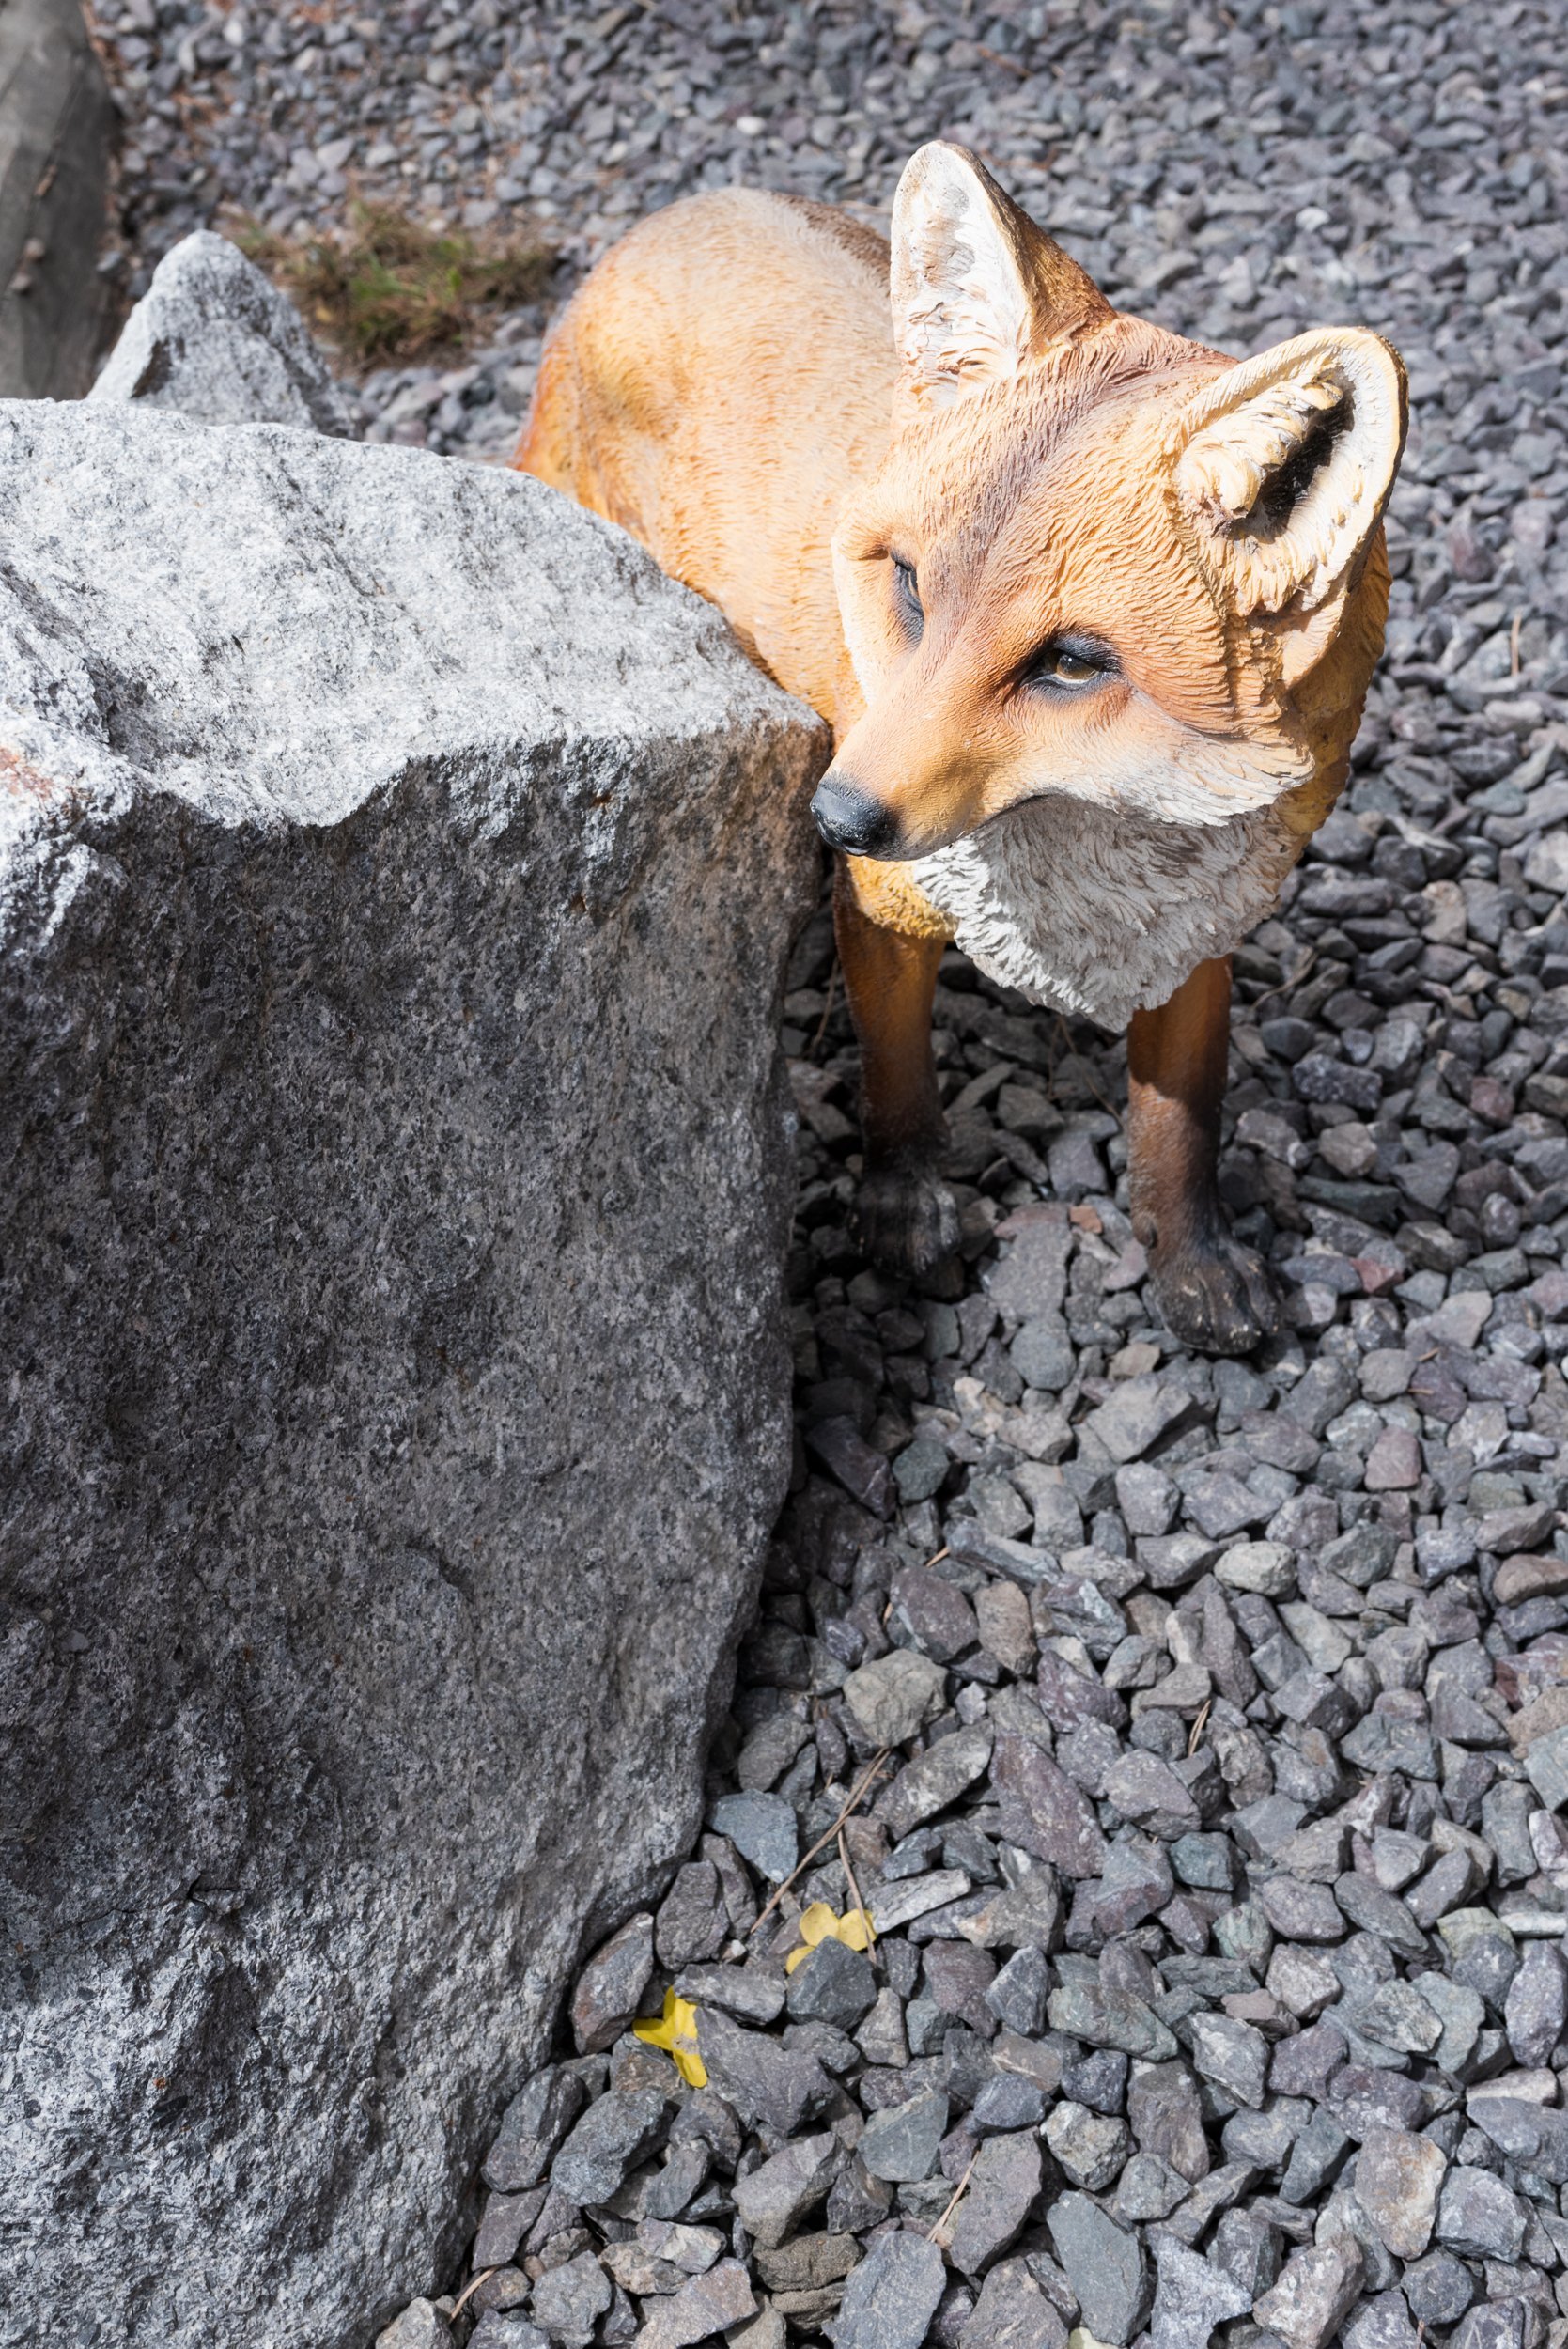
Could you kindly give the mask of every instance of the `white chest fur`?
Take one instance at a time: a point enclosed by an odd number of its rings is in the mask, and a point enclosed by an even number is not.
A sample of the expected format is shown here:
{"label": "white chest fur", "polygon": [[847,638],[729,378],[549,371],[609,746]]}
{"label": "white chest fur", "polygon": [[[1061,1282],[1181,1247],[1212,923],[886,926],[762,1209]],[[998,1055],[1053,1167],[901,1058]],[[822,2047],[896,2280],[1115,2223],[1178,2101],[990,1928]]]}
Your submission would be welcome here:
{"label": "white chest fur", "polygon": [[952,846],[916,862],[909,868],[916,885],[956,926],[957,943],[986,973],[1049,1008],[1088,1017],[1110,1031],[1124,1029],[1135,1009],[1162,1004],[1200,961],[1229,952],[1269,911],[1300,845],[1273,807],[1251,808],[1218,823],[1183,823],[1095,805],[1074,796],[1052,794],[1027,801]]}

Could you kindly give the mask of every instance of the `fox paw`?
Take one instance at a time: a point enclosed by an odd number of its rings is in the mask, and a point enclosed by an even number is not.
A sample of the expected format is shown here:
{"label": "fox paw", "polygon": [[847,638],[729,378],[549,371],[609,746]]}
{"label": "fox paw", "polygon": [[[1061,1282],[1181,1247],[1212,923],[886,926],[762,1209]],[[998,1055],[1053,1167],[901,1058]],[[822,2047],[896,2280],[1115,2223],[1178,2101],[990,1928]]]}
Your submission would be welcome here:
{"label": "fox paw", "polygon": [[1275,1287],[1259,1255],[1222,1231],[1201,1249],[1189,1248],[1162,1263],[1156,1254],[1151,1267],[1156,1299],[1172,1336],[1193,1349],[1228,1356],[1247,1355],[1281,1326],[1281,1307]]}
{"label": "fox paw", "polygon": [[918,1276],[931,1272],[956,1250],[960,1236],[958,1211],[952,1192],[925,1160],[886,1163],[868,1172],[859,1186],[852,1217],[852,1236],[868,1259],[884,1268]]}

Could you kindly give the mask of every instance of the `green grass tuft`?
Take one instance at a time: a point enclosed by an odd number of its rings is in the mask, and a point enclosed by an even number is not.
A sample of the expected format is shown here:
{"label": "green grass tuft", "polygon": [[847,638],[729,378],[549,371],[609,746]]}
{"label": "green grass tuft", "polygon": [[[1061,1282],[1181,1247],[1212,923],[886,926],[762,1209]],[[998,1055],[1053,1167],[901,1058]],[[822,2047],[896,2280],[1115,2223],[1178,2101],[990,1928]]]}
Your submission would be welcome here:
{"label": "green grass tuft", "polygon": [[345,234],[286,240],[254,224],[237,232],[241,248],[287,290],[313,327],[344,353],[365,365],[414,361],[458,350],[483,328],[486,313],[512,308],[541,296],[548,283],[555,254],[532,229],[495,236],[428,228],[390,206],[355,203]]}

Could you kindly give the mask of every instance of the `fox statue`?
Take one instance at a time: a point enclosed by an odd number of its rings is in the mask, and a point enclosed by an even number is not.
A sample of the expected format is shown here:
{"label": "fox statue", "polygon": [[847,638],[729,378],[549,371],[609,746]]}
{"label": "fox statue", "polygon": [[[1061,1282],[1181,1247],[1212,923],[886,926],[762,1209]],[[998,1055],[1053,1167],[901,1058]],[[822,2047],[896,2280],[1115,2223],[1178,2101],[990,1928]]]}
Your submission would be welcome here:
{"label": "fox statue", "polygon": [[1245,1353],[1279,1322],[1265,1267],[1228,1231],[1217,1186],[1234,947],[1274,904],[1282,880],[1339,794],[1386,622],[1389,587],[1381,521],[1406,429],[1405,375],[1395,352],[1365,330],[1312,330],[1241,363],[1121,312],[965,149],[938,141],[917,150],[898,184],[889,244],[839,210],[785,195],[736,189],[686,199],[641,224],[593,269],[551,334],[516,464],[638,537],[665,569],[720,606],[753,658],[831,723],[835,754],[811,805],[836,859],[834,930],[862,1054],[863,1166],[856,1207],[861,1243],[885,1267],[928,1271],[957,1243],[957,1210],[939,1170],[944,1124],[929,1038],[936,972],[949,942],[1033,1002],[1128,1032],[1130,1212],[1170,1330],[1195,1347]]}

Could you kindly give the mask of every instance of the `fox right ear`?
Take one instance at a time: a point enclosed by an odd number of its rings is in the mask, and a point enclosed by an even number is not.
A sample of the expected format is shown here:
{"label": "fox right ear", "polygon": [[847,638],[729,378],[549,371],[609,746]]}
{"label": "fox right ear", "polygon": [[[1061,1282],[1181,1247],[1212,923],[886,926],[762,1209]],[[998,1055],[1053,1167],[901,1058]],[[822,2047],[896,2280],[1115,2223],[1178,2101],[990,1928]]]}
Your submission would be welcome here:
{"label": "fox right ear", "polygon": [[1108,314],[1110,307],[1087,275],[1005,194],[972,153],[953,144],[935,140],[919,148],[901,175],[893,211],[891,288],[895,334],[908,382],[922,404],[939,408],[1016,373],[1032,347],[1086,318]]}

